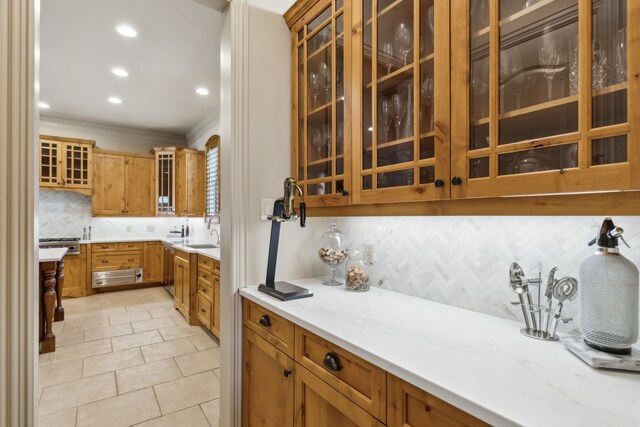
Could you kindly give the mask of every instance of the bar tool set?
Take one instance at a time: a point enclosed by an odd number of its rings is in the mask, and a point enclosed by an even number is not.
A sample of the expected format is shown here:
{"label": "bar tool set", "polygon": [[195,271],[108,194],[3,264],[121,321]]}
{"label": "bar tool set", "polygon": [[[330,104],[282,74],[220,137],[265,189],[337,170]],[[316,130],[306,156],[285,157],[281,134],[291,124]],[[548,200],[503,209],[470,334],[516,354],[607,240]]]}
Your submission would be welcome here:
{"label": "bar tool set", "polygon": [[[539,272],[537,277],[530,278],[526,277],[521,267],[515,262],[510,265],[509,278],[510,289],[518,295],[519,301],[511,303],[521,307],[525,325],[520,331],[523,335],[540,340],[554,341],[559,339],[556,333],[558,321],[565,323],[571,320],[560,318],[564,302],[574,300],[577,292],[578,282],[575,278],[567,276],[559,279],[554,278],[559,267],[555,267],[550,271],[544,293],[547,302],[545,307],[541,304],[542,280]],[[533,302],[530,286],[537,287],[537,304]],[[553,299],[557,301],[554,308]]]}

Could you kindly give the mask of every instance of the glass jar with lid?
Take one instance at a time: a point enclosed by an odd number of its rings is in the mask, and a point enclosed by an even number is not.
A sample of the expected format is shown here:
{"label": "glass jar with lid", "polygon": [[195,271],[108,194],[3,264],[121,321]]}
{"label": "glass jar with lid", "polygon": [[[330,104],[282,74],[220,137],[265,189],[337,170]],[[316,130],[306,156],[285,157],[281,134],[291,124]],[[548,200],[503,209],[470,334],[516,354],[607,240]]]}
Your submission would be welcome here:
{"label": "glass jar with lid", "polygon": [[322,262],[329,266],[330,268],[331,277],[322,283],[329,286],[338,286],[343,285],[341,281],[336,280],[336,275],[337,267],[342,264],[347,260],[347,251],[344,247],[344,239],[341,231],[337,229],[335,221],[332,220],[331,229],[323,233],[320,238],[318,254]]}
{"label": "glass jar with lid", "polygon": [[345,285],[346,289],[352,291],[368,291],[370,287],[370,277],[363,259],[363,253],[360,251],[349,251],[349,259],[346,266]]}

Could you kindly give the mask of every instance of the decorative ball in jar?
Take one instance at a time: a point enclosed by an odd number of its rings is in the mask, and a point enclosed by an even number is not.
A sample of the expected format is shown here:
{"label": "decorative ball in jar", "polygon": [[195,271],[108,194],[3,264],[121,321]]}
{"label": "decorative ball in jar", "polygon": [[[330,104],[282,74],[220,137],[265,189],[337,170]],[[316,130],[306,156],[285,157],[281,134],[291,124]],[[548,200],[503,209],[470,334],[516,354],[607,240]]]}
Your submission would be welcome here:
{"label": "decorative ball in jar", "polygon": [[348,252],[343,246],[343,242],[342,233],[336,227],[335,221],[331,223],[331,229],[322,234],[319,243],[318,255],[321,261],[330,267],[331,277],[322,283],[329,286],[338,286],[343,283],[336,279],[336,273],[337,267],[345,262],[348,257]]}
{"label": "decorative ball in jar", "polygon": [[362,253],[358,251],[351,251],[349,254],[349,260],[346,267],[345,284],[346,289],[352,291],[368,291],[370,287],[370,278],[362,258]]}

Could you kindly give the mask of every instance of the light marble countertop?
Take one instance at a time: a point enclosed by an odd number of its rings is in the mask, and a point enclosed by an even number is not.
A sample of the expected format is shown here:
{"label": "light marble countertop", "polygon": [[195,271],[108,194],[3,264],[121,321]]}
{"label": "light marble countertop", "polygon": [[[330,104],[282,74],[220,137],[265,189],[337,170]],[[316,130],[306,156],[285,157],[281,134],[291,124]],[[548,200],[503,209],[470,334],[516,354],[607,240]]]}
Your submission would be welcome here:
{"label": "light marble countertop", "polygon": [[341,287],[322,286],[320,279],[291,281],[314,292],[313,297],[283,303],[251,287],[241,289],[240,294],[420,388],[425,390],[494,425],[553,426],[640,426],[640,374],[592,369],[565,348],[560,342],[545,342],[527,338],[519,333],[519,323],[377,288],[364,293],[350,292]]}
{"label": "light marble countertop", "polygon": [[56,262],[62,260],[66,254],[69,248],[45,248],[43,249],[39,249],[39,262]]}
{"label": "light marble countertop", "polygon": [[182,238],[178,237],[174,238],[162,237],[142,237],[134,238],[128,237],[126,238],[102,238],[87,240],[81,240],[80,243],[85,244],[111,243],[118,242],[156,242],[158,241],[169,244],[174,248],[190,253],[197,253],[220,261],[220,248],[192,248],[187,245],[200,244],[209,244],[210,242],[195,238]]}

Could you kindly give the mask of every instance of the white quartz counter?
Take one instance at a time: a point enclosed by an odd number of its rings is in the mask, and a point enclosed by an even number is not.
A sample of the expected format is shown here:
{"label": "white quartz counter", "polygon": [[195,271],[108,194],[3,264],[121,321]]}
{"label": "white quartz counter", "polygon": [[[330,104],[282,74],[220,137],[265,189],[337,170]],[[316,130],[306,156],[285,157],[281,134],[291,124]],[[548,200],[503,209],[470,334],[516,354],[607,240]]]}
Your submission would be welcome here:
{"label": "white quartz counter", "polygon": [[521,336],[519,323],[376,288],[364,293],[349,292],[342,287],[334,288],[321,285],[319,278],[292,282],[310,289],[315,294],[311,298],[281,302],[253,288],[240,289],[240,294],[403,379],[494,425],[555,426],[640,426],[640,374],[636,373],[598,370],[591,368],[571,353],[559,342],[544,342]]}
{"label": "white quartz counter", "polygon": [[43,249],[39,249],[39,262],[56,262],[62,260],[66,254],[69,248],[45,248]]}
{"label": "white quartz counter", "polygon": [[163,243],[169,244],[174,248],[190,253],[197,253],[220,261],[220,248],[191,248],[186,245],[201,244],[211,243],[194,238],[187,238],[147,237],[133,238],[127,237],[126,239],[122,238],[102,238],[87,240],[81,240],[80,244],[95,244],[102,243],[125,242],[155,242],[159,241]]}

